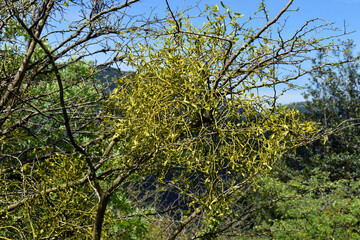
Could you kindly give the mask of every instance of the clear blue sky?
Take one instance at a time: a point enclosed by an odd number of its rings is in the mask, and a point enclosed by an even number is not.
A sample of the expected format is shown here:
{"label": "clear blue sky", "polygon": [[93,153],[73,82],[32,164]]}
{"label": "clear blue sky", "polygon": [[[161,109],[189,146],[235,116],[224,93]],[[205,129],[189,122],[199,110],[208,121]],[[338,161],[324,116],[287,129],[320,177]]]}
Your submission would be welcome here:
{"label": "clear blue sky", "polygon": [[[296,12],[288,12],[283,18],[288,17],[287,24],[285,31],[291,34],[308,20],[316,18],[321,18],[332,23],[339,28],[343,30],[345,22],[347,32],[356,31],[342,38],[344,40],[348,38],[354,39],[358,53],[360,50],[360,0],[295,0],[290,9],[300,9]],[[136,14],[143,14],[148,17],[151,13],[156,13],[161,17],[166,15],[166,4],[165,0],[143,0],[133,5],[129,11],[129,15]],[[244,18],[246,19],[252,15],[258,8],[260,0],[222,0],[231,10],[245,15]],[[264,0],[271,18],[273,17],[287,4],[288,0]],[[196,4],[199,0],[167,0],[174,11],[180,11]],[[284,96],[279,99],[281,103],[290,103],[304,100],[300,90],[288,91]],[[191,11],[194,16],[204,9],[205,4],[211,5],[218,4],[220,7],[220,0],[201,0],[198,9]],[[66,15],[67,20],[71,21],[77,19],[79,13],[75,9]],[[296,81],[297,84],[303,86],[307,83],[308,75]],[[102,62],[103,59],[109,57],[100,54],[95,57],[98,62]],[[260,94],[272,94],[271,89],[261,91]],[[199,22],[199,25],[202,25],[199,19],[194,21]],[[124,70],[128,70],[125,66],[121,66]]]}
{"label": "clear blue sky", "polygon": [[[296,12],[287,13],[288,18],[287,31],[293,31],[303,24],[308,20],[315,18],[321,18],[334,24],[342,30],[344,27],[344,20],[345,22],[347,32],[354,31],[356,33],[349,34],[341,39],[353,38],[358,46],[356,50],[360,50],[360,0],[295,0],[290,9],[300,9]],[[223,0],[224,3],[232,10],[250,17],[258,8],[259,0]],[[155,12],[159,13],[164,12],[166,7],[165,0],[144,0],[138,5],[142,7],[134,10],[139,13],[146,13],[155,7]],[[271,17],[275,16],[286,4],[289,0],[267,0],[265,2]],[[287,92],[280,100],[281,103],[289,103],[303,100],[300,90]],[[195,4],[198,1],[190,0],[168,0],[170,5],[174,10],[178,9],[180,10]],[[220,0],[210,0],[208,1],[202,0],[199,7],[201,9],[207,4],[211,5],[216,4],[220,4]],[[303,86],[307,81],[308,77],[304,77],[297,82]]]}
{"label": "clear blue sky", "polygon": [[[331,23],[343,30],[345,22],[347,32],[356,31],[342,38],[344,40],[348,38],[354,39],[357,45],[357,51],[360,52],[360,0],[295,0],[290,9],[300,9],[296,12],[287,13],[284,17],[288,17],[286,31],[292,33],[301,26],[308,20],[316,18],[321,18]],[[152,13],[156,13],[161,17],[166,14],[166,4],[165,0],[144,0],[133,5],[128,14],[143,14],[147,16]],[[231,10],[244,14],[246,19],[251,16],[258,8],[260,0],[222,0]],[[266,0],[265,2],[271,18],[273,17],[287,4],[288,0]],[[180,11],[196,4],[198,0],[167,0],[174,11]],[[278,101],[285,104],[304,100],[300,90],[289,91]],[[201,0],[199,7],[191,12],[195,15],[205,8],[205,4],[211,5],[218,4],[220,7],[220,0]],[[308,75],[296,81],[297,84],[303,86],[307,83]],[[269,88],[268,90],[264,90],[259,94],[273,94]],[[77,14],[71,13],[68,17],[75,17]],[[99,60],[101,63],[101,55],[99,55]]]}
{"label": "clear blue sky", "polygon": [[[299,11],[288,14],[290,16],[289,21],[294,28],[298,27],[307,20],[314,18],[322,18],[328,21],[336,24],[339,28],[343,28],[345,19],[347,32],[353,30],[357,32],[348,36],[360,44],[360,0],[294,0],[291,9],[295,9],[299,8]],[[250,16],[257,10],[260,0],[222,0],[231,10],[239,12],[246,16]],[[148,13],[150,9],[155,8],[155,12],[165,12],[165,0],[142,0],[138,5],[134,5],[133,9],[138,13]],[[277,12],[285,6],[288,0],[266,0],[265,2],[269,11],[271,16],[275,16]],[[193,0],[168,0],[171,7],[175,9],[178,8],[180,10],[193,5],[199,1]],[[207,4],[211,5],[216,4],[220,4],[220,0],[201,0],[199,7],[201,9]]]}
{"label": "clear blue sky", "polygon": [[[298,28],[300,26],[307,20],[314,18],[322,18],[329,22],[333,22],[338,27],[342,29],[344,28],[344,20],[345,22],[347,32],[354,31],[355,32],[344,37],[342,39],[350,38],[355,40],[357,45],[357,50],[360,50],[360,0],[295,0],[291,8],[294,9],[299,8],[298,12],[289,13],[288,27]],[[225,1],[229,7],[239,10],[244,9],[244,14],[251,14],[256,7],[258,1],[232,0]],[[304,100],[300,90],[287,92],[280,100],[280,102],[287,103]],[[286,0],[268,0],[266,3],[268,8],[273,17],[288,1]],[[300,85],[304,85],[307,81],[308,77],[304,77],[299,81]]]}
{"label": "clear blue sky", "polygon": [[[340,28],[343,28],[345,19],[347,32],[349,32],[353,30],[357,32],[348,36],[348,37],[353,39],[360,43],[360,0],[294,0],[291,9],[295,9],[299,8],[299,11],[288,14],[290,16],[289,21],[294,28],[298,27],[307,20],[314,18],[322,18],[333,23]],[[246,16],[250,16],[257,10],[260,0],[222,0],[231,10],[239,12]],[[156,12],[165,12],[166,5],[165,4],[165,0],[144,0],[138,5],[142,7],[135,10],[139,13],[147,13],[151,8],[156,8]],[[275,16],[277,12],[285,6],[288,0],[266,0],[265,2],[269,11],[271,16]],[[168,0],[171,7],[181,9],[194,5],[198,1],[194,0]],[[199,7],[202,8],[206,5],[220,4],[220,0],[202,0]]]}

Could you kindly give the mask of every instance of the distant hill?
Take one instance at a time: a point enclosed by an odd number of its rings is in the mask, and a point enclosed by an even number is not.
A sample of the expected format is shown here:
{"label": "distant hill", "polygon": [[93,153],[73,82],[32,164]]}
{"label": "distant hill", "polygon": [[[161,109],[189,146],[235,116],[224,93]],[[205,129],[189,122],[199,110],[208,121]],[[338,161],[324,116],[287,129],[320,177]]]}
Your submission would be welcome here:
{"label": "distant hill", "polygon": [[109,84],[109,90],[112,91],[116,86],[116,80],[120,78],[125,75],[132,73],[131,71],[123,71],[117,68],[109,67],[99,67],[99,74],[96,75],[96,78],[102,82],[104,84]]}
{"label": "distant hill", "polygon": [[295,109],[299,111],[301,113],[307,113],[308,111],[305,107],[306,102],[304,101],[300,101],[302,102],[296,102],[288,104],[287,104],[284,106],[294,107],[295,104]]}

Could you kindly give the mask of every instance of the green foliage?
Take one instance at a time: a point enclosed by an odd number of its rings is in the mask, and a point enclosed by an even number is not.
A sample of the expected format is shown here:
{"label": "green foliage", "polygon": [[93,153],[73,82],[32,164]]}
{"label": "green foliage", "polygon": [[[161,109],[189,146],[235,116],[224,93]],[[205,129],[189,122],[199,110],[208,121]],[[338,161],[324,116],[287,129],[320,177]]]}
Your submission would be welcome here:
{"label": "green foliage", "polygon": [[[354,178],[360,177],[359,145],[360,141],[359,137],[360,95],[360,82],[359,65],[353,52],[355,46],[353,41],[344,42],[343,48],[340,48],[333,52],[332,57],[337,58],[339,62],[344,63],[326,67],[322,67],[312,73],[311,85],[308,86],[308,93],[304,96],[309,99],[305,106],[308,117],[312,120],[321,122],[325,132],[330,132],[325,145],[315,143],[311,148],[310,158],[306,159],[304,164],[306,168],[310,168],[318,167],[322,170],[330,173],[331,179]],[[320,66],[326,58],[331,56],[330,53],[322,52],[318,55],[317,62],[314,62],[315,66]]]}
{"label": "green foliage", "polygon": [[[89,52],[92,39],[106,39],[107,34],[102,16],[97,16],[97,22],[101,22],[101,32],[92,30],[91,34],[82,35],[90,24],[87,17],[75,24],[64,22],[62,18],[73,8],[89,10],[93,13],[91,4],[74,1],[26,1],[0,2],[1,29],[0,34],[0,208],[0,239],[88,239],[92,237],[97,207],[101,196],[95,188],[96,177],[90,177],[89,168],[100,161],[110,134],[99,127],[101,120],[101,108],[105,97],[104,88],[96,78],[97,70],[93,62],[83,60],[94,54]],[[106,237],[130,239],[141,239],[147,227],[143,218],[134,218],[128,219],[124,216],[137,213],[137,209],[131,205],[124,195],[118,202],[114,193],[109,205],[122,210],[112,212],[108,210],[106,223],[115,227],[106,229]],[[102,184],[108,187],[107,174]],[[52,39],[51,44],[45,39]]]}
{"label": "green foliage", "polygon": [[[63,139],[66,135],[65,128],[62,123],[64,117],[59,113],[61,109],[59,98],[59,88],[57,84],[54,80],[54,74],[39,75],[30,85],[25,86],[26,91],[21,102],[17,104],[16,108],[9,119],[3,124],[3,128],[8,130],[3,133],[6,137],[6,141],[1,142],[2,153],[12,153],[15,149],[25,151],[20,160],[30,159],[35,157],[34,148],[40,150],[45,154],[44,150],[46,147],[49,151],[62,152],[68,151],[73,148],[68,142]],[[88,75],[91,70],[91,66],[86,63],[78,63],[66,68],[62,69],[61,73],[65,76],[69,76],[67,79],[64,92],[65,101],[71,110],[68,117],[76,119],[74,122],[76,131],[78,131],[77,138],[81,143],[93,134],[85,130],[96,128],[96,122],[88,123],[88,119],[82,116],[94,117],[101,105],[100,101],[102,96],[98,94],[97,90],[92,82],[95,79],[88,79]],[[15,129],[19,125],[24,127]],[[35,107],[36,111],[31,110]]]}
{"label": "green foliage", "polygon": [[145,206],[140,206],[134,205],[130,198],[129,194],[125,192],[125,190],[118,191],[111,197],[108,210],[106,216],[104,233],[103,236],[112,239],[121,239],[138,240],[147,239],[146,237],[148,233],[149,220],[150,218],[147,219],[143,216],[148,212]]}
{"label": "green foliage", "polygon": [[[359,90],[360,81],[359,68],[359,64],[354,55],[355,43],[351,40],[344,42],[342,47],[330,52],[326,50],[320,52],[314,61],[314,65],[320,68],[312,73],[311,83],[308,87],[308,92],[304,96],[313,102],[307,102],[307,108],[313,119],[317,119],[326,125],[333,126],[343,120],[355,118],[359,115]],[[330,57],[335,58],[341,63],[331,66],[321,67],[324,62]]]}
{"label": "green foliage", "polygon": [[[264,239],[358,239],[360,236],[359,228],[360,210],[360,204],[359,191],[360,181],[350,180],[330,181],[329,177],[329,173],[325,173],[315,170],[315,174],[309,178],[298,176],[285,183],[275,179],[266,179],[261,190],[263,195],[277,200],[271,208],[272,216],[251,230],[259,235],[264,235]],[[247,239],[263,239],[261,236]]]}
{"label": "green foliage", "polygon": [[[7,206],[14,206],[24,200],[24,204],[7,213],[1,219],[1,230],[0,237],[12,239],[36,239],[47,238],[70,239],[91,239],[94,219],[98,202],[94,187],[86,176],[88,169],[84,157],[74,151],[73,147],[66,137],[67,133],[63,123],[64,119],[61,110],[59,91],[59,86],[56,81],[54,73],[38,74],[31,84],[25,86],[24,96],[10,116],[2,126],[4,130],[0,145],[1,153],[0,191],[2,195],[2,204],[0,211],[6,211]],[[98,116],[100,112],[103,97],[102,87],[94,77],[94,70],[91,62],[76,62],[71,64],[64,62],[60,73],[64,78],[64,97],[77,143],[87,147],[95,159],[101,150],[101,141],[94,146],[88,143],[97,138],[100,130]],[[127,219],[123,216],[137,213],[125,196],[119,196],[115,194],[109,205],[121,210],[109,208],[106,222],[111,228],[106,229],[104,236],[116,238],[121,237],[125,239],[142,239],[146,230],[146,222],[141,218],[133,218]],[[13,60],[5,62],[4,74],[8,74]],[[44,54],[35,52],[34,61],[40,59]],[[18,157],[14,152],[23,152]]]}
{"label": "green foliage", "polygon": [[[273,174],[274,179],[265,179],[260,185],[264,187],[259,190],[261,211],[255,216],[256,222],[255,226],[244,234],[246,239],[360,239],[359,224],[360,214],[359,183],[359,154],[358,150],[359,140],[358,128],[359,82],[359,65],[353,55],[354,45],[352,41],[344,42],[344,46],[331,53],[325,49],[314,62],[314,66],[319,68],[312,73],[311,83],[305,96],[308,100],[304,107],[304,113],[308,119],[320,122],[323,129],[323,133],[327,134],[325,142],[316,141],[306,148],[299,148],[293,153],[287,156],[286,161],[275,166],[276,170]],[[343,63],[326,67],[322,65],[330,56]],[[267,205],[272,200],[273,204]]]}

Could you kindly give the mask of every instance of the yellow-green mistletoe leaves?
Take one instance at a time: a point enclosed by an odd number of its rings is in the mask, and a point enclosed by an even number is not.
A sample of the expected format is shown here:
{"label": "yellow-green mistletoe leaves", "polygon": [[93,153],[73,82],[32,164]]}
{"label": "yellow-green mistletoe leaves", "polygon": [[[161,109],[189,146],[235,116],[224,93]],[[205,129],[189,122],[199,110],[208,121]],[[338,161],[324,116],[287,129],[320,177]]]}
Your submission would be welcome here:
{"label": "yellow-green mistletoe leaves", "polygon": [[[256,88],[256,82],[251,80],[253,73],[248,75],[235,90],[232,85],[238,71],[237,64],[227,66],[232,44],[236,45],[236,41],[229,43],[230,36],[221,24],[224,19],[215,17],[201,28],[197,30],[187,19],[184,32],[178,32],[171,27],[175,23],[170,23],[166,30],[174,33],[159,37],[151,43],[134,46],[131,50],[136,53],[126,60],[136,71],[119,80],[118,87],[110,97],[108,105],[114,107],[108,111],[113,120],[107,123],[122,140],[118,150],[122,153],[123,164],[139,166],[148,172],[158,173],[162,181],[170,181],[188,194],[197,203],[206,202],[208,209],[219,200],[227,198],[240,181],[254,179],[255,175],[271,170],[273,164],[285,152],[302,143],[317,132],[315,123],[302,123],[296,110],[290,108],[271,106],[262,97],[256,96],[248,89]],[[209,22],[220,24],[223,32],[214,30]],[[271,50],[265,46],[261,46],[261,54]],[[248,51],[248,57],[255,57],[254,52]],[[261,68],[252,70],[254,72],[264,70]],[[215,7],[213,13],[218,14]],[[219,37],[211,37],[214,33]],[[277,73],[267,71],[273,75]]]}

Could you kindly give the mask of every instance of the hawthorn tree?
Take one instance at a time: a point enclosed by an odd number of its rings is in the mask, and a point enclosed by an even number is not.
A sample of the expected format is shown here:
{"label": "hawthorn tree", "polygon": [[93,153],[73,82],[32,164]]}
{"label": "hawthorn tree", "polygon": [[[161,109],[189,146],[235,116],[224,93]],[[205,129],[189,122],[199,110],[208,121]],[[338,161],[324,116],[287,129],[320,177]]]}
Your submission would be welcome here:
{"label": "hawthorn tree", "polygon": [[[132,16],[127,13],[130,7],[136,4],[137,0],[125,1],[9,1],[0,1],[0,57],[1,61],[0,74],[0,167],[1,195],[0,199],[1,237],[14,239],[45,238],[89,238],[92,234],[98,191],[93,190],[99,187],[96,173],[100,159],[104,159],[108,135],[102,133],[100,127],[102,102],[106,97],[107,85],[97,81],[98,68],[104,69],[114,63],[121,61],[122,47],[131,38],[134,42],[135,32],[140,34],[142,28],[151,29],[147,16]],[[87,59],[97,57],[99,52],[108,57],[98,66],[94,67],[94,62]],[[119,232],[128,229],[124,237],[141,234],[130,229],[128,221],[129,226],[117,225]],[[132,213],[125,200],[112,200],[118,203],[117,208]],[[138,223],[140,230],[143,223]]]}
{"label": "hawthorn tree", "polygon": [[[169,14],[166,20],[128,17],[125,11],[139,1],[50,1],[1,1],[1,88],[0,110],[1,142],[1,199],[0,212],[2,235],[7,238],[106,238],[145,238],[146,224],[159,223],[153,216],[168,214],[168,231],[162,235],[172,240],[182,235],[188,238],[216,237],[237,228],[257,208],[241,206],[248,191],[256,190],[256,178],[270,171],[274,162],[290,149],[313,140],[317,124],[299,121],[297,111],[275,105],[279,94],[275,89],[278,84],[286,84],[314,70],[301,64],[311,59],[311,52],[337,46],[325,43],[329,37],[314,39],[317,32],[332,25],[317,19],[310,20],[286,38],[283,33],[285,22],[280,19],[289,12],[291,0],[272,19],[262,1],[256,16],[263,16],[264,24],[258,28],[251,26],[253,19],[231,11],[225,6],[207,6],[201,16],[208,18],[201,28],[192,23],[190,18],[172,11],[167,1]],[[112,56],[100,65],[107,66],[122,60],[135,69],[133,73],[120,78],[116,89],[107,97],[101,84],[96,82],[96,67],[83,60],[102,52]],[[254,93],[261,88],[274,88],[274,96],[261,96]],[[76,19],[64,25],[69,10],[81,13]],[[165,192],[177,195],[173,202],[160,193]],[[172,202],[163,208],[161,201]],[[322,66],[333,64],[325,61]],[[200,229],[190,228],[196,224]]]}

